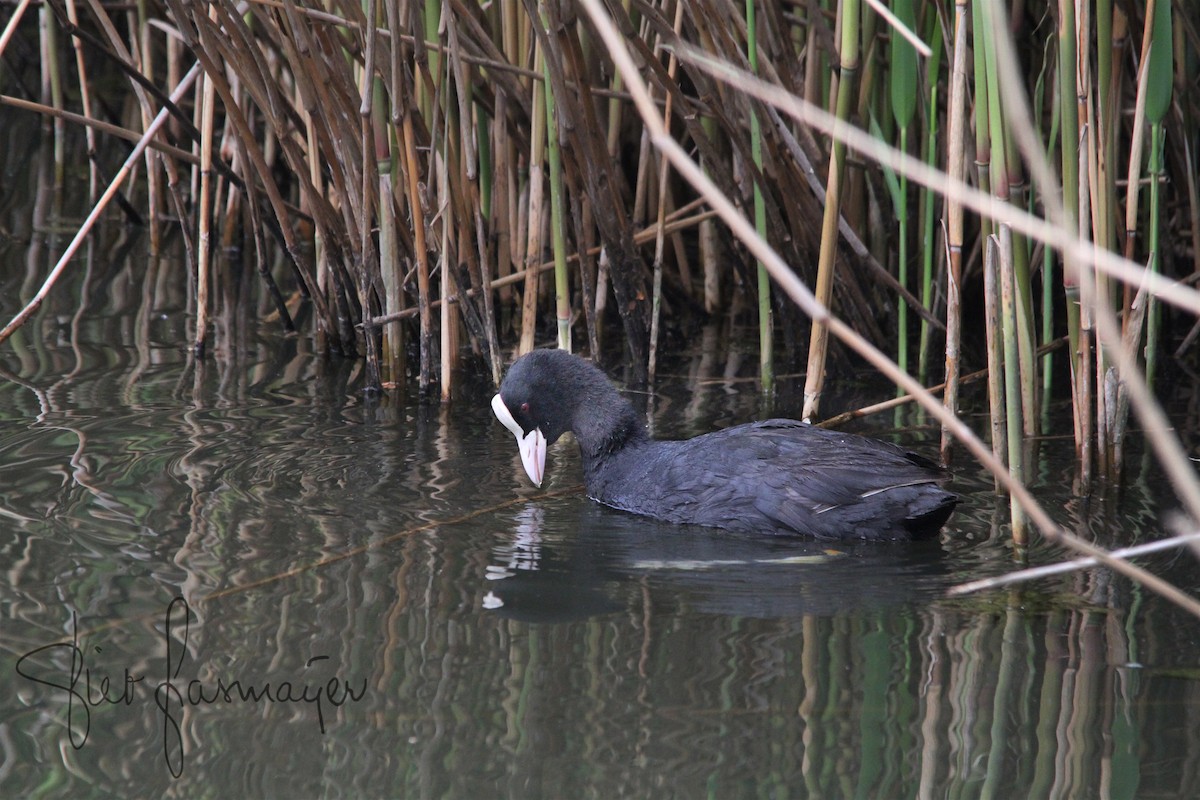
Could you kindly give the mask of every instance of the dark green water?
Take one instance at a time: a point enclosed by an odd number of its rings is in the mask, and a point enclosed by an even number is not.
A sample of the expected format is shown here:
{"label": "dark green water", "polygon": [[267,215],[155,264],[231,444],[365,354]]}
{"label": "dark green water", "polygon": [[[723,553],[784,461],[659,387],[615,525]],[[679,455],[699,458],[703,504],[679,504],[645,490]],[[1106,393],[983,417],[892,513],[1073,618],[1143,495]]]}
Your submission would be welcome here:
{"label": "dark green water", "polygon": [[[576,491],[579,462],[569,443],[552,451],[545,492],[527,484],[510,435],[490,415],[486,380],[464,374],[459,399],[446,409],[401,393],[366,402],[357,365],[315,357],[308,341],[284,338],[252,308],[229,301],[217,321],[220,345],[205,362],[190,360],[182,263],[148,258],[144,238],[107,225],[29,325],[0,349],[0,794],[5,797],[1062,797],[1194,797],[1200,784],[1200,622],[1106,570],[1092,570],[959,600],[944,596],[952,584],[1009,570],[1004,503],[970,466],[957,471],[965,502],[939,542],[923,546],[826,546],[671,527],[597,507]],[[717,329],[671,358],[650,417],[657,436],[688,436],[758,415],[752,384],[700,380],[754,369]],[[1070,460],[1044,458],[1037,493],[1058,519],[1113,547],[1161,536],[1161,512],[1174,506],[1163,480],[1134,452],[1128,489],[1120,497],[1086,503],[1072,495]],[[41,283],[77,220],[35,215],[5,199],[0,255],[0,311],[6,321]],[[1163,554],[1141,562],[1197,593],[1200,571],[1191,555]],[[251,274],[222,286],[226,299],[244,296]],[[1185,384],[1177,408],[1188,409],[1200,392]],[[1055,560],[1053,549],[1036,547],[1034,562]]]}

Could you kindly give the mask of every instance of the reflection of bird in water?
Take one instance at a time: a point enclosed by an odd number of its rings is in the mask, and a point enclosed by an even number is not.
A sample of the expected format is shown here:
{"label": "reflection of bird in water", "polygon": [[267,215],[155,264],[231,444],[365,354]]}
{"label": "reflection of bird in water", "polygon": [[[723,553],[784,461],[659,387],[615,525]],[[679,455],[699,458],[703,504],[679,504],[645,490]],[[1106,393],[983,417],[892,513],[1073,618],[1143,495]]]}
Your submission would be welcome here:
{"label": "reflection of bird in water", "polygon": [[857,608],[926,602],[940,596],[950,582],[939,543],[825,543],[797,537],[766,537],[699,528],[685,533],[677,526],[610,510],[573,497],[551,499],[527,506],[517,517],[515,528],[494,551],[494,562],[486,568],[486,607],[515,618],[536,621],[562,621],[618,611],[640,598],[643,587],[662,596],[664,603],[685,602],[706,613],[767,618],[814,614],[831,615]]}

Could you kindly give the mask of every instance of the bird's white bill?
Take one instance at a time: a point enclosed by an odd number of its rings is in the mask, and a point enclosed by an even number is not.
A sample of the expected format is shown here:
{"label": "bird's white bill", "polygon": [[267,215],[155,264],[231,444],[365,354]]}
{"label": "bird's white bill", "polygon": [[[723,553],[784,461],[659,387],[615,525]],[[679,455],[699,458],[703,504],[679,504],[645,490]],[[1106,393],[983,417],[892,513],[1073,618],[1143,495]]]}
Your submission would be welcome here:
{"label": "bird's white bill", "polygon": [[547,446],[545,438],[540,429],[534,428],[529,434],[525,434],[515,420],[499,394],[492,399],[492,408],[496,417],[516,438],[523,466],[530,479],[540,488],[543,479],[545,458]]}

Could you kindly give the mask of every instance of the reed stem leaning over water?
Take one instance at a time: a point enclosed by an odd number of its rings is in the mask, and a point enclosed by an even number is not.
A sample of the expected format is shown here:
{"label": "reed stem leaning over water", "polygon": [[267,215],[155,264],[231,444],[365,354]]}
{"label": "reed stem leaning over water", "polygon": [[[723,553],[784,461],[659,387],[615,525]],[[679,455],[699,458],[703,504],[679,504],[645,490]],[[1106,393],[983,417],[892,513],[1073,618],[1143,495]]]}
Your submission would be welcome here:
{"label": "reed stem leaning over water", "polygon": [[[130,174],[134,166],[158,131],[166,122],[170,114],[165,108],[160,111],[115,176],[109,186],[96,203],[37,292],[0,332],[0,343],[4,342],[32,316],[63,272],[101,215]],[[202,72],[198,63],[190,70],[170,98],[176,102],[188,91]]]}

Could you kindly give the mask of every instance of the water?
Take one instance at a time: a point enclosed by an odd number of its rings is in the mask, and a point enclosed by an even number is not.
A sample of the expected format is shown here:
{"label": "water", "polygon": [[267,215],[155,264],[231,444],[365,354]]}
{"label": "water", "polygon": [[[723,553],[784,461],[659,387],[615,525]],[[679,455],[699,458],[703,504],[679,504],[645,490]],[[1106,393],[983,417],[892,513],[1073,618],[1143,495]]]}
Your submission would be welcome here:
{"label": "water", "polygon": [[[920,546],[822,545],[673,527],[598,507],[579,494],[579,460],[568,442],[553,449],[543,491],[528,485],[510,435],[490,417],[486,380],[468,373],[450,407],[420,403],[411,392],[364,399],[358,365],[315,356],[306,340],[285,337],[239,299],[254,276],[228,279],[213,357],[198,363],[188,357],[186,303],[176,258],[147,259],[144,239],[108,225],[32,323],[0,351],[0,795],[7,797],[207,796],[238,797],[1194,797],[1200,782],[1200,622],[1122,578],[1098,569],[960,599],[945,596],[952,584],[1009,570],[1004,503],[968,465],[955,478],[965,502],[939,541]],[[634,396],[660,437],[687,436],[757,415],[752,384],[699,378],[752,372],[718,328],[671,359],[657,397]],[[1133,452],[1128,490],[1087,503],[1073,496],[1063,441],[1049,441],[1036,494],[1060,520],[1113,547],[1161,535],[1161,512],[1172,505],[1162,480]],[[33,292],[63,244],[53,231],[0,241],[5,320]],[[1140,562],[1196,594],[1200,570],[1187,554],[1160,554]],[[1053,548],[1037,546],[1034,563],[1057,559]],[[5,205],[7,231],[25,219]],[[900,439],[930,447],[924,434],[909,431]]]}

